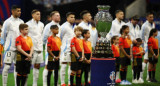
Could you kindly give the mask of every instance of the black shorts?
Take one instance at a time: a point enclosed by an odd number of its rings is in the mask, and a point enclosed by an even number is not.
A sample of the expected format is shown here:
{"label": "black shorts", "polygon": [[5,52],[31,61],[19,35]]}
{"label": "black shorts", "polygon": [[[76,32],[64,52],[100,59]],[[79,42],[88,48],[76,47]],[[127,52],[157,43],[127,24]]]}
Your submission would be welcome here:
{"label": "black shorts", "polygon": [[[88,64],[84,62],[83,61],[82,67],[82,71],[88,71],[89,73],[90,69],[90,64]],[[91,54],[84,54],[87,60],[89,60],[91,56]]]}
{"label": "black shorts", "polygon": [[[154,64],[158,63],[158,59],[156,59],[153,55],[152,57],[148,57],[149,59],[149,63]],[[158,49],[153,49],[153,50],[156,56],[158,53]]]}
{"label": "black shorts", "polygon": [[136,72],[141,72],[142,70],[142,58],[134,58],[133,61],[133,70]]}
{"label": "black shorts", "polygon": [[[127,56],[125,56],[120,58],[121,60],[120,61],[121,65],[126,66],[130,65],[131,63],[130,57],[129,59]],[[125,52],[129,55],[130,55],[130,48],[124,48]]]}
{"label": "black shorts", "polygon": [[115,57],[116,59],[115,65],[116,63],[116,65],[120,65],[121,61],[120,59],[122,58],[118,57]]}
{"label": "black shorts", "polygon": [[[25,75],[30,73],[31,61],[28,61],[24,59],[28,58],[24,55],[18,52],[17,54],[16,63],[16,71],[18,74]],[[29,54],[30,52],[31,51],[27,51],[25,52]]]}
{"label": "black shorts", "polygon": [[116,59],[115,63],[116,69],[116,71],[119,71],[120,65],[121,64],[120,57],[115,57]]}
{"label": "black shorts", "polygon": [[[83,69],[82,68],[82,62],[78,62],[80,61],[75,58],[77,58],[72,52],[71,55],[71,70],[76,71]],[[81,58],[82,56],[82,52],[78,52],[78,53],[80,56]]]}
{"label": "black shorts", "polygon": [[[48,56],[48,60],[47,69],[50,70],[58,70],[59,68],[59,60],[57,61],[53,61],[53,57],[50,55]],[[55,56],[59,56],[59,51],[52,51],[52,52]]]}

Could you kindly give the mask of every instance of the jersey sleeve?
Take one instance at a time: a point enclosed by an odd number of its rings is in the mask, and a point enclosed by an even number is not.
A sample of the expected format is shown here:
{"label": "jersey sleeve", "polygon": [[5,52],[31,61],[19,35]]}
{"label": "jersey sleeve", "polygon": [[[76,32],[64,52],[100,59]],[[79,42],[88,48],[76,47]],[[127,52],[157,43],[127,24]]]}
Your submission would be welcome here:
{"label": "jersey sleeve", "polygon": [[112,47],[111,45],[113,55],[115,55],[115,49],[113,44]]}
{"label": "jersey sleeve", "polygon": [[132,50],[133,55],[135,55],[137,52],[135,47],[133,47]]}
{"label": "jersey sleeve", "polygon": [[16,46],[21,45],[22,45],[20,38],[17,38],[16,41],[15,45],[16,43]]}
{"label": "jersey sleeve", "polygon": [[119,38],[119,46],[123,46],[124,43],[123,38]]}
{"label": "jersey sleeve", "polygon": [[51,47],[51,43],[52,41],[49,37],[48,40],[47,46],[50,47]]}
{"label": "jersey sleeve", "polygon": [[50,33],[50,29],[49,25],[47,25],[44,27],[43,36],[43,44],[46,44],[47,43],[47,39],[48,39]]}
{"label": "jersey sleeve", "polygon": [[2,27],[2,32],[1,37],[4,41],[5,43],[7,35],[8,34],[9,26],[8,21],[5,21]]}
{"label": "jersey sleeve", "polygon": [[75,41],[74,37],[71,41],[71,48],[74,47],[75,47]]}
{"label": "jersey sleeve", "polygon": [[153,45],[152,40],[150,37],[148,41],[148,46],[152,46]]}

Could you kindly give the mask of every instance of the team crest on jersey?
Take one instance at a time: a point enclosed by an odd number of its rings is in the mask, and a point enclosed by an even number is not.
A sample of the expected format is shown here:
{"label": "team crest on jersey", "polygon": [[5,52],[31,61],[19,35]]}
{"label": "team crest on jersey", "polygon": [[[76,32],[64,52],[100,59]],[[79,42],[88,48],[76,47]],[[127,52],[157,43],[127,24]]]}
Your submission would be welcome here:
{"label": "team crest on jersey", "polygon": [[16,42],[19,43],[19,41]]}

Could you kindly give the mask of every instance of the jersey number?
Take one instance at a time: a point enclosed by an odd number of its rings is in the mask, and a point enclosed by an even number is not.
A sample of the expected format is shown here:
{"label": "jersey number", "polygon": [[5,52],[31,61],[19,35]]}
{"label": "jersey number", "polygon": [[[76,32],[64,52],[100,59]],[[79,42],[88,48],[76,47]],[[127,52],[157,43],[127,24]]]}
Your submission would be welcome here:
{"label": "jersey number", "polygon": [[7,52],[7,57],[10,57],[11,56],[11,52]]}

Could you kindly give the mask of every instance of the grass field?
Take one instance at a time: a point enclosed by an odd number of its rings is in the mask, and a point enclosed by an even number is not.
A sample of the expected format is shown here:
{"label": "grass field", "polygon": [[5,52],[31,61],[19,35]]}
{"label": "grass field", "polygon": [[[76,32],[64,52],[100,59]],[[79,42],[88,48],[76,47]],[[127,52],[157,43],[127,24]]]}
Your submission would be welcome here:
{"label": "grass field", "polygon": [[[160,86],[160,60],[159,58],[159,63],[157,64],[156,73],[156,78],[158,81],[158,83],[150,83],[146,82],[145,78],[146,80],[146,73],[147,73],[145,69],[144,76],[144,83],[142,84],[133,84],[130,86]],[[43,86],[43,82],[42,75],[44,67],[41,67],[40,70],[39,78],[38,82],[38,86]],[[8,80],[8,86],[14,86],[14,82],[13,73],[9,73]],[[127,80],[131,82],[132,80],[132,70],[130,65],[128,68]],[[33,80],[32,69],[31,72],[29,75],[28,82],[28,86],[32,86]],[[2,86],[2,75],[0,75],[0,86]],[[51,81],[51,86],[55,86],[53,85],[54,83],[54,81],[52,76]],[[68,79],[65,79],[66,85],[68,83],[67,80]],[[84,79],[82,79],[82,84],[84,81]],[[59,85],[60,83],[60,78],[59,80]],[[115,86],[119,86],[119,84],[118,84]],[[68,74],[67,72],[66,70],[66,74]],[[65,76],[67,77],[68,75]]]}

